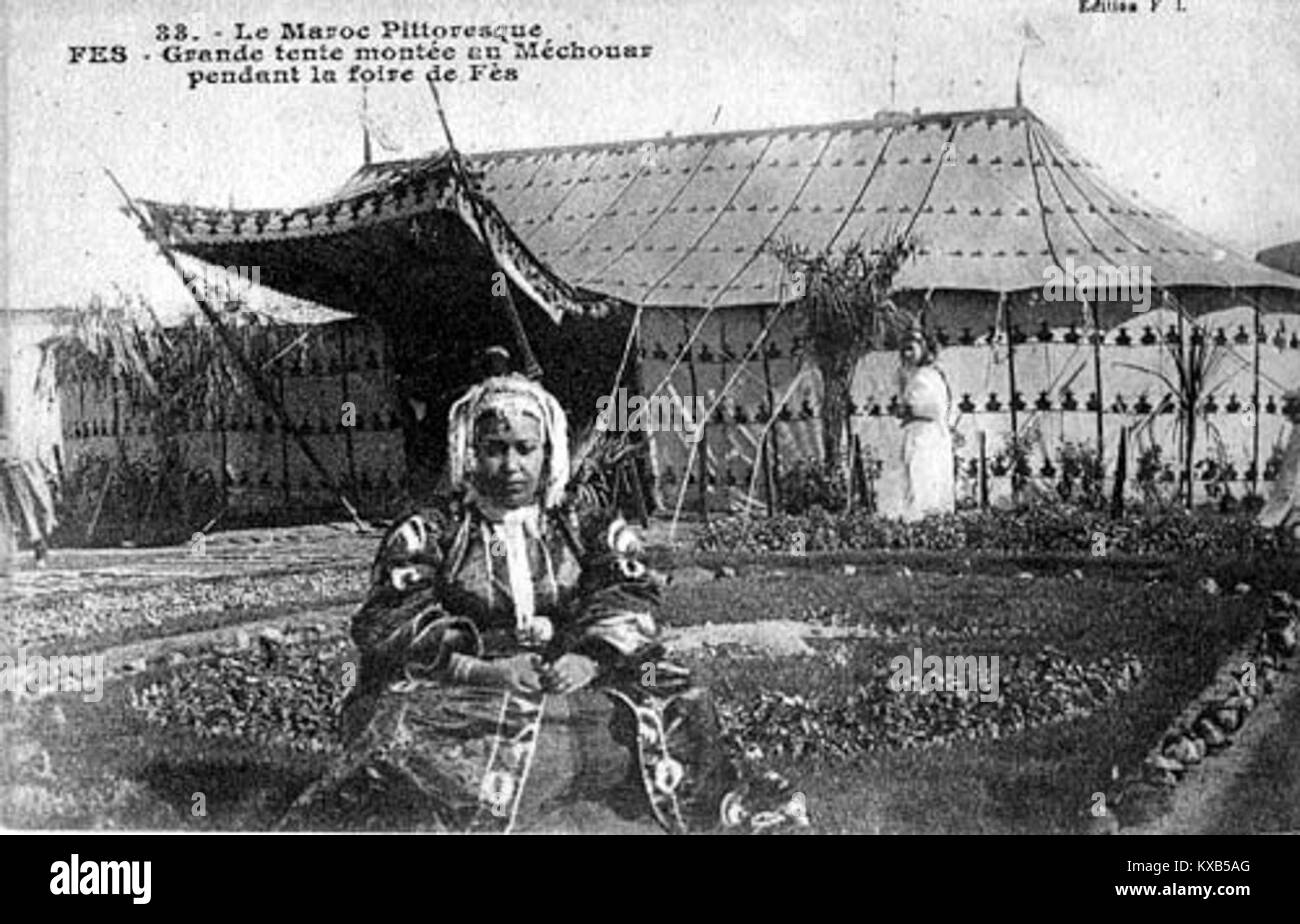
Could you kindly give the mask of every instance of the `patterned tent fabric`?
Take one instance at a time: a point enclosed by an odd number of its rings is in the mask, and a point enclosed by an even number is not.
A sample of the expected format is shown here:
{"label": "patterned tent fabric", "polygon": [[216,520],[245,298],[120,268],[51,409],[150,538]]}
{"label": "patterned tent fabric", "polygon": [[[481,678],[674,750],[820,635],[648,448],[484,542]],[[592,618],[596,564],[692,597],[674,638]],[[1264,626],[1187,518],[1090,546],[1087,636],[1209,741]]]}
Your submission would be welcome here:
{"label": "patterned tent fabric", "polygon": [[[336,266],[339,243],[381,247],[393,233],[410,243],[436,236],[436,229],[421,222],[436,213],[454,214],[477,239],[480,233],[464,188],[453,179],[449,158],[442,154],[396,176],[381,172],[369,182],[350,181],[338,198],[292,210],[223,210],[141,201],[161,238],[174,249],[217,265],[256,264],[270,286],[295,295],[328,301],[315,287],[297,289],[292,280],[323,266]],[[481,216],[490,249],[513,282],[557,321],[562,312],[583,313],[598,299],[578,292],[537,261],[492,204],[480,199]]]}
{"label": "patterned tent fabric", "polygon": [[[768,501],[766,463],[778,474],[799,462],[815,463],[821,458],[821,387],[819,374],[802,366],[800,321],[792,314],[780,316],[739,376],[737,362],[771,318],[771,310],[741,309],[710,314],[688,355],[673,367],[699,315],[689,311],[648,313],[642,324],[642,362],[645,393],[667,379],[663,393],[682,403],[701,393],[712,406],[724,382],[734,382],[709,421],[694,456],[689,435],[674,431],[652,434],[652,457],[660,504],[672,511],[680,499],[685,509],[737,509]],[[1253,337],[1254,308],[1237,307],[1201,316],[1197,322],[1210,349],[1204,401],[1196,422],[1197,479],[1221,479],[1240,487],[1249,482],[1258,439],[1260,480],[1272,479],[1271,459],[1291,430],[1282,413],[1284,393],[1300,384],[1300,326],[1292,314],[1262,314]],[[1177,313],[1159,308],[1104,331],[1101,343],[1103,433],[1108,470],[1113,467],[1122,428],[1130,428],[1128,477],[1136,478],[1139,454],[1159,446],[1163,463],[1177,467],[1182,423],[1168,380],[1175,380]],[[1091,339],[1067,328],[1039,330],[1015,343],[1017,433],[1029,438],[1033,477],[1051,483],[1066,443],[1095,447],[1097,392]],[[1009,472],[999,470],[1012,434],[1010,372],[1005,332],[945,347],[938,360],[953,393],[953,424],[963,443],[955,450],[965,490],[972,494],[979,439],[985,437],[995,497],[1009,490]],[[891,412],[897,397],[898,358],[893,351],[873,351],[858,364],[852,389],[851,430],[861,450],[863,464],[894,465],[901,447],[901,425]],[[1259,404],[1254,406],[1255,348],[1259,353]]]}
{"label": "patterned tent fabric", "polygon": [[[1177,332],[1177,314],[1159,309],[1134,318],[1136,322],[1107,329],[1100,344],[1102,385],[1098,399],[1091,342],[1086,337],[1070,342],[1057,330],[1050,342],[1031,337],[1015,346],[1017,432],[1030,438],[1030,466],[1035,476],[1048,477],[1059,463],[1061,448],[1067,443],[1096,446],[1097,401],[1101,404],[1105,456],[1113,467],[1122,428],[1131,430],[1129,477],[1136,477],[1136,456],[1156,445],[1164,463],[1177,464],[1182,423],[1171,381],[1176,381],[1177,344],[1169,342],[1171,326]],[[1289,342],[1296,318],[1284,315],[1261,315],[1258,334],[1250,336],[1254,309],[1239,307],[1205,315],[1197,320],[1209,345],[1204,399],[1196,420],[1195,446],[1200,478],[1208,475],[1236,483],[1249,482],[1257,438],[1261,478],[1275,447],[1283,445],[1290,427],[1281,414],[1284,393],[1300,380],[1300,354]],[[1010,373],[1005,337],[996,343],[950,347],[939,358],[953,393],[956,429],[966,441],[956,452],[959,466],[969,468],[976,458],[979,433],[985,433],[990,460],[1004,452],[1012,435]],[[854,400],[870,409],[882,405],[894,391],[897,359],[889,354],[871,354],[859,365]],[[869,413],[854,422],[864,444],[892,449],[897,440],[897,421]],[[1259,406],[1254,406],[1255,346],[1259,346]]]}
{"label": "patterned tent fabric", "polygon": [[[785,405],[812,410],[814,379],[799,374],[797,362],[790,353],[790,332],[771,311],[745,310],[711,314],[701,327],[691,350],[684,347],[699,322],[695,312],[648,312],[642,323],[642,360],[644,391],[668,398],[668,409],[676,414],[665,421],[661,413],[653,421],[651,464],[659,494],[657,504],[673,511],[679,502],[688,509],[699,508],[703,496],[714,509],[735,509],[768,501],[769,487],[765,465],[777,467],[776,458],[816,458],[820,453],[820,434],[812,419],[775,421],[773,409]],[[678,408],[693,412],[690,428]],[[790,385],[802,382],[806,390],[796,393]],[[703,421],[703,435],[698,435],[698,423]]]}
{"label": "patterned tent fabric", "polygon": [[[785,238],[816,248],[875,243],[886,229],[910,230],[920,247],[897,281],[903,289],[1014,292],[1043,288],[1045,268],[1071,259],[1094,266],[1149,266],[1155,285],[1300,290],[1300,278],[1277,272],[1222,247],[1116,192],[1027,108],[1014,108],[616,143],[486,153],[470,158],[492,208],[494,247],[549,301],[571,310],[586,298],[604,296],[635,304],[696,308],[779,303],[782,293],[782,269],[766,247]],[[445,155],[364,167],[331,199],[290,212],[206,210],[149,203],[150,211],[179,249],[219,263],[223,249],[291,238],[310,250],[312,240],[343,235],[379,223],[404,223],[433,209],[460,213]]]}
{"label": "patterned tent fabric", "polygon": [[[317,325],[247,325],[235,329],[243,350],[264,372],[292,420],[335,481],[345,486],[361,510],[382,512],[407,474],[405,445],[381,332],[363,319]],[[209,408],[191,408],[178,435],[182,448],[181,466],[193,475],[205,474],[222,487],[231,515],[250,515],[307,508],[334,509],[334,494],[270,410],[255,399],[247,382],[237,390],[223,391],[220,402]],[[151,419],[123,380],[94,378],[68,381],[60,391],[64,459],[68,470],[122,455],[132,464],[159,465],[159,444]]]}
{"label": "patterned tent fabric", "polygon": [[484,190],[542,261],[575,284],[638,304],[700,307],[776,303],[781,297],[781,269],[764,245],[787,237],[815,248],[874,243],[886,228],[909,229],[922,245],[898,281],[902,288],[1017,291],[1042,287],[1044,266],[1069,258],[1095,266],[1150,265],[1156,285],[1300,288],[1300,280],[1286,278],[1224,248],[1111,190],[1092,165],[1072,155],[1054,133],[1026,108],[917,116],[903,124],[874,121],[483,155],[477,161],[485,176]]}

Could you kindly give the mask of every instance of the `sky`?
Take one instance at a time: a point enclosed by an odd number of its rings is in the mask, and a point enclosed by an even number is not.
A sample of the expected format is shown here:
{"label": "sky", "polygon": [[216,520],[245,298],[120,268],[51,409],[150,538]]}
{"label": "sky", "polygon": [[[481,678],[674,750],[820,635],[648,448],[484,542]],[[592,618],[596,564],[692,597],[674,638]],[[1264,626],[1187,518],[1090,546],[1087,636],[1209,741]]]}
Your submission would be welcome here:
{"label": "sky", "polygon": [[[539,2],[325,2],[302,0],[165,3],[148,0],[0,0],[5,6],[7,200],[5,308],[81,304],[94,294],[139,293],[159,304],[184,303],[185,291],[124,216],[103,170],[110,167],[133,196],[214,206],[285,207],[319,199],[339,187],[361,163],[361,90],[357,84],[187,88],[186,66],[161,63],[157,24],[182,22],[204,36],[240,21],[278,31],[282,21],[352,24],[402,18],[431,23],[538,22],[556,42],[653,44],[644,60],[525,62],[516,82],[445,82],[440,90],[457,145],[466,152],[869,118],[879,109],[938,111],[1011,106],[1026,21],[1041,41],[1027,50],[1023,100],[1120,189],[1174,214],[1185,223],[1247,254],[1300,236],[1300,152],[1293,140],[1300,122],[1300,4],[1291,0],[1180,0],[1156,0],[1142,0],[1137,14],[1080,14],[1078,0],[802,0],[642,0],[634,5],[578,0]],[[444,145],[427,89],[419,82],[371,85],[367,104],[384,137],[375,158],[418,156]],[[70,45],[127,45],[127,64],[70,65]]]}

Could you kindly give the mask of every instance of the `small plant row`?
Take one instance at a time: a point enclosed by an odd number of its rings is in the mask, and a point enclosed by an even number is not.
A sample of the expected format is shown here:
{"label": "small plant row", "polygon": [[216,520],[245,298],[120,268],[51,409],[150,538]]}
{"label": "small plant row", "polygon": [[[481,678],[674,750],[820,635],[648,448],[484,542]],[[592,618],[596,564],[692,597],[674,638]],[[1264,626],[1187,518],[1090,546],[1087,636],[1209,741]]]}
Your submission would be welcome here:
{"label": "small plant row", "polygon": [[834,514],[816,506],[801,514],[715,519],[704,526],[697,543],[701,551],[794,553],[902,549],[906,550],[1068,553],[1189,556],[1278,552],[1290,540],[1283,534],[1262,528],[1249,515],[1228,516],[1170,506],[1131,510],[1116,519],[1102,511],[1060,502],[1043,502],[1005,510],[965,510],[911,522],[888,521],[864,511]]}
{"label": "small plant row", "polygon": [[1091,662],[1077,661],[1049,644],[1035,652],[1005,656],[999,689],[991,699],[972,689],[919,692],[916,688],[899,690],[890,681],[891,670],[884,667],[850,691],[832,688],[794,694],[768,689],[742,699],[721,696],[718,706],[724,731],[738,750],[759,761],[774,757],[813,758],[850,758],[870,752],[950,746],[966,741],[1007,739],[1033,728],[1085,718],[1135,688],[1145,671],[1138,655],[1126,651]]}

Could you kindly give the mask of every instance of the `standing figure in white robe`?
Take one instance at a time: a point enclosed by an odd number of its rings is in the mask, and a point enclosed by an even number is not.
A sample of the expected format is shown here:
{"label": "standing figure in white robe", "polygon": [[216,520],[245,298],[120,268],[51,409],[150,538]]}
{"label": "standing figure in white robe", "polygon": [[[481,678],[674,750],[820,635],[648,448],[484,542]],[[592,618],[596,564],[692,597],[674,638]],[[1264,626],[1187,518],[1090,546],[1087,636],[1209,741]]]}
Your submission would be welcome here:
{"label": "standing figure in white robe", "polygon": [[1268,528],[1287,528],[1300,529],[1300,389],[1286,393],[1284,397],[1284,411],[1292,426],[1287,446],[1284,452],[1283,460],[1268,501],[1259,513],[1258,522]]}
{"label": "standing figure in white robe", "polygon": [[903,494],[898,515],[904,521],[918,520],[930,514],[951,513],[955,508],[954,454],[950,427],[951,393],[946,379],[935,363],[936,351],[920,330],[912,330],[901,350],[900,386],[903,435],[901,454],[904,479]]}

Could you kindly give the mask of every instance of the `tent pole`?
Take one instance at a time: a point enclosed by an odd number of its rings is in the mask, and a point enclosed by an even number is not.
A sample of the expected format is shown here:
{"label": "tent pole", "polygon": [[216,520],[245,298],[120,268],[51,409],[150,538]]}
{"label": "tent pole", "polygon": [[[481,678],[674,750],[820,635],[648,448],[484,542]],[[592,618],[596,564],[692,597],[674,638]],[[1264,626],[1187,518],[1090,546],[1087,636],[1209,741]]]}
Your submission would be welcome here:
{"label": "tent pole", "polygon": [[1199,396],[1192,386],[1192,370],[1188,365],[1185,323],[1181,305],[1177,305],[1178,329],[1178,362],[1183,383],[1183,390],[1188,393],[1186,402],[1179,401],[1187,406],[1180,408],[1183,418],[1183,478],[1186,485],[1185,507],[1191,510],[1194,502],[1192,474],[1193,468],[1195,412],[1195,404]]}
{"label": "tent pole", "polygon": [[218,473],[218,478],[221,489],[223,510],[230,504],[230,486],[228,482],[227,475],[230,465],[225,401],[223,399],[220,405],[219,436],[220,450],[220,469]]}
{"label": "tent pole", "polygon": [[1252,469],[1251,492],[1252,496],[1258,496],[1258,491],[1260,452],[1260,437],[1262,409],[1260,403],[1260,383],[1261,369],[1260,338],[1262,325],[1258,298],[1253,299],[1255,328],[1253,364],[1253,392],[1252,401],[1253,405],[1252,450]]}
{"label": "tent pole", "polygon": [[[357,527],[367,529],[368,525],[361,519],[356,509],[338,485],[332,473],[328,470],[290,417],[287,411],[261,376],[260,372],[240,348],[234,336],[222,321],[215,307],[192,286],[184,285],[242,371],[252,384],[257,395],[275,413],[284,431],[293,437],[311,464],[326,482]],[[105,172],[124,198],[131,213],[139,223],[144,234],[153,241],[171,268],[185,284],[185,275],[175,254],[156,232],[134,201],[110,170],[105,167]]]}
{"label": "tent pole", "polygon": [[[344,322],[338,325],[338,331],[340,370],[340,384],[343,403],[351,402],[351,395],[349,385],[349,375],[346,325],[350,322]],[[353,433],[354,427],[344,427],[345,450],[348,463],[348,482],[354,489],[357,482]]]}
{"label": "tent pole", "polygon": [[[455,146],[435,82],[428,81],[438,117],[448,144],[453,177],[459,182],[466,197],[480,237],[498,271],[504,272],[487,232],[479,200],[464,169],[459,152]],[[505,285],[503,297],[507,318],[518,346],[527,376],[535,380],[541,379],[543,372],[531,348],[529,340],[508,285]]]}
{"label": "tent pole", "polygon": [[[699,497],[703,519],[707,522],[709,518],[708,486],[707,482],[708,472],[708,419],[699,421],[699,434],[697,438],[698,442],[703,444],[704,449],[698,456]],[[688,352],[687,357],[688,369],[694,398],[700,396],[699,382],[693,352]],[[687,349],[691,350],[688,343]],[[690,477],[687,472],[685,477]]]}
{"label": "tent pole", "polygon": [[95,507],[85,532],[85,537],[87,542],[92,540],[108,492],[117,469],[118,457],[116,455],[109,464]]}
{"label": "tent pole", "polygon": [[[724,384],[730,380],[726,356],[728,350],[725,320],[719,320],[719,326],[718,353],[717,360],[720,370],[720,378]],[[731,473],[727,457],[720,460],[725,470],[720,469],[718,475],[721,486],[723,498],[724,513],[728,515],[732,513],[732,494],[729,482]],[[723,436],[724,442],[730,442],[730,435],[728,429],[735,426],[734,421],[722,423]],[[718,402],[719,406],[725,398],[725,389],[723,394],[719,395]],[[744,364],[743,356],[737,374]]]}
{"label": "tent pole", "polygon": [[[286,511],[291,507],[292,487],[290,482],[289,467],[288,433],[281,425],[279,429],[280,455],[281,492],[281,500]],[[277,362],[275,379],[278,396],[282,402],[285,393],[285,383],[284,364]]]}
{"label": "tent pole", "polygon": [[1098,302],[1094,299],[1089,302],[1093,330],[1090,335],[1093,351],[1093,368],[1097,402],[1095,413],[1098,470],[1104,474],[1105,470],[1104,427],[1104,392],[1103,388],[1101,354],[1102,333]]}
{"label": "tent pole", "polygon": [[[781,502],[777,494],[780,475],[779,444],[774,448],[771,444],[777,439],[775,429],[765,427],[762,446],[765,486],[767,490],[767,505],[769,515],[773,515]],[[775,419],[777,411],[775,407],[775,392],[773,386],[767,344],[763,344],[761,348],[762,365],[768,401],[769,420]],[[765,330],[768,324],[767,307],[762,306],[761,317]]]}
{"label": "tent pole", "polygon": [[1012,304],[1006,292],[999,294],[999,313],[1002,317],[1007,337],[1008,376],[1010,393],[1009,398],[1010,423],[1011,431],[1012,462],[1011,481],[1013,498],[1018,500],[1020,491],[1020,476],[1017,463],[1019,451],[1018,414],[1015,401],[1017,389],[1015,365],[1015,349],[1012,319]]}

